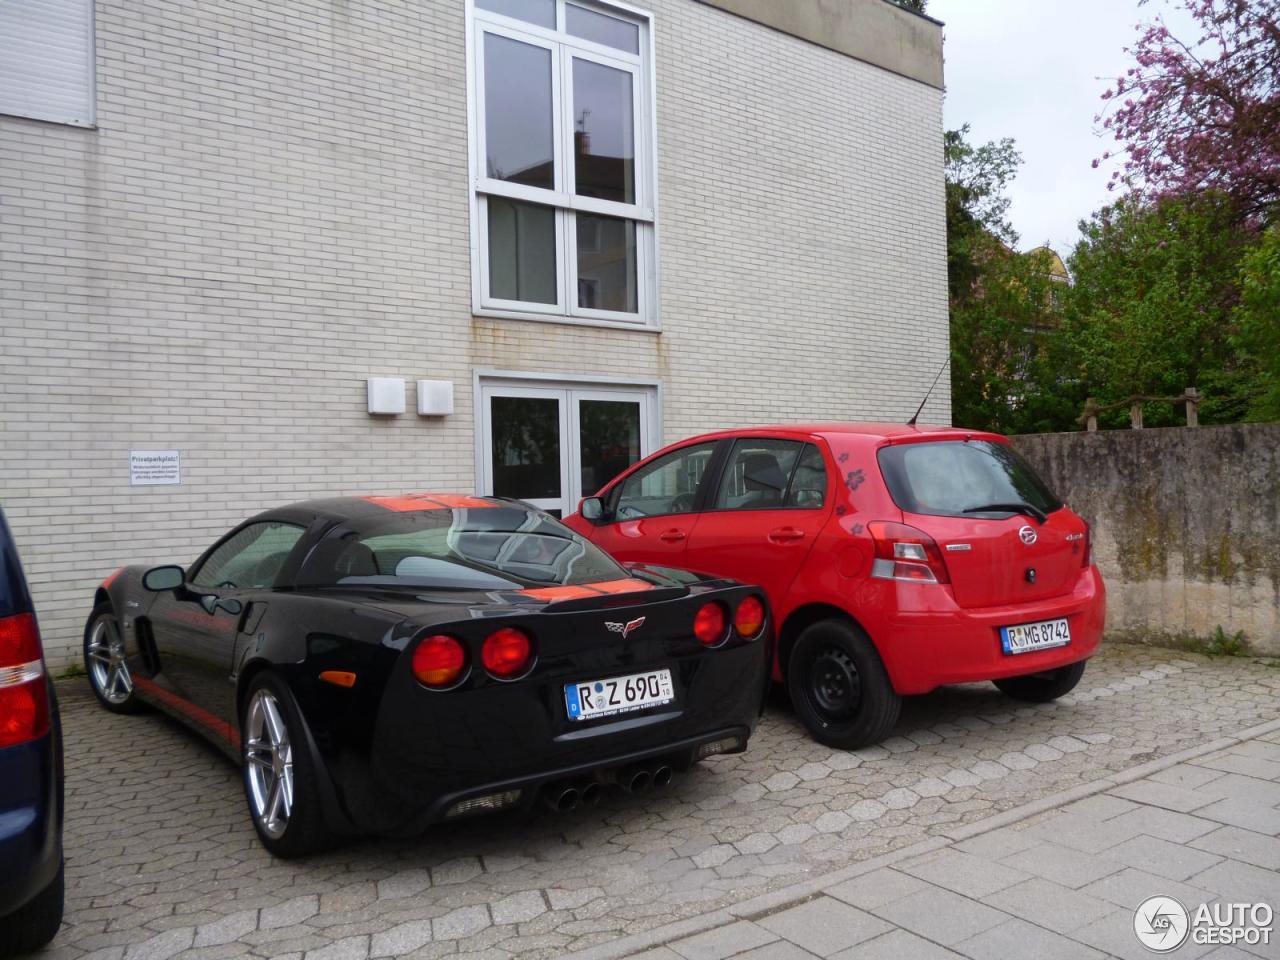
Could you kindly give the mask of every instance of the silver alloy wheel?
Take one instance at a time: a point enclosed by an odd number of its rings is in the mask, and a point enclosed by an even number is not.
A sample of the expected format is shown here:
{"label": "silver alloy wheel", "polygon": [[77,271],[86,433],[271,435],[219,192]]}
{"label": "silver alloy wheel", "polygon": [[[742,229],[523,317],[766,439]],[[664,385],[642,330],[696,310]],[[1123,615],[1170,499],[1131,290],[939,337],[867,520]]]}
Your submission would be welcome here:
{"label": "silver alloy wheel", "polygon": [[118,705],[129,699],[133,689],[132,679],[125,659],[123,639],[117,622],[111,615],[99,617],[92,628],[87,649],[91,679],[99,694],[111,704]]}
{"label": "silver alloy wheel", "polygon": [[262,830],[273,839],[281,837],[287,828],[294,798],[291,742],[278,700],[268,689],[261,688],[254,693],[249,704],[244,733],[244,757],[252,813]]}

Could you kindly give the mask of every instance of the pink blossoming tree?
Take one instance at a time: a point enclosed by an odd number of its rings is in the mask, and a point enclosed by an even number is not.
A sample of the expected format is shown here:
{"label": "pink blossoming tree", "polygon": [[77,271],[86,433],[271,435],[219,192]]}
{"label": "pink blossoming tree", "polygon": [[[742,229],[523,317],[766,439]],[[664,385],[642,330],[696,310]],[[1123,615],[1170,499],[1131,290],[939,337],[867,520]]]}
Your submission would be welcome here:
{"label": "pink blossoming tree", "polygon": [[1138,43],[1127,50],[1137,62],[1102,96],[1110,105],[1099,119],[1123,146],[1123,162],[1113,174],[1109,189],[1121,182],[1155,198],[1218,190],[1231,196],[1245,216],[1254,221],[1280,201],[1280,0],[1178,0],[1198,24],[1203,35],[1192,43],[1174,36],[1160,17],[1140,26]]}

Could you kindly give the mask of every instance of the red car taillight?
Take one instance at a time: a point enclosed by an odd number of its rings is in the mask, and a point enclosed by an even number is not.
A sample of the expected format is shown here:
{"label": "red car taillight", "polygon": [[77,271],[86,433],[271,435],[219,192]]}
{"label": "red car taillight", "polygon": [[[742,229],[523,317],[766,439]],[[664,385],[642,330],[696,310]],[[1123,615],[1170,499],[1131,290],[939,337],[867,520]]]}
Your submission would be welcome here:
{"label": "red car taillight", "polygon": [[532,649],[530,638],[520,629],[508,627],[496,631],[484,640],[481,652],[481,660],[486,670],[492,675],[501,679],[510,679],[524,672],[531,663]]}
{"label": "red car taillight", "polygon": [[748,639],[756,637],[760,633],[765,617],[764,606],[757,596],[749,596],[738,605],[734,619],[734,628],[739,635]]}
{"label": "red car taillight", "polygon": [[21,744],[44,736],[49,730],[48,693],[36,623],[32,614],[21,614],[0,619],[0,748]]}
{"label": "red car taillight", "polygon": [[928,535],[916,528],[898,522],[874,521],[867,524],[875,545],[875,555],[871,575],[876,578],[925,583],[948,583],[949,578],[942,555],[935,541]]}
{"label": "red car taillight", "polygon": [[726,632],[726,619],[724,607],[720,604],[713,601],[703,605],[696,614],[694,624],[694,633],[701,643],[707,646],[712,646],[719,643],[724,639]]}
{"label": "red car taillight", "polygon": [[456,683],[461,676],[466,666],[466,655],[462,644],[456,639],[447,635],[434,635],[423,639],[414,652],[412,662],[412,671],[417,679],[425,686],[436,688],[447,687]]}

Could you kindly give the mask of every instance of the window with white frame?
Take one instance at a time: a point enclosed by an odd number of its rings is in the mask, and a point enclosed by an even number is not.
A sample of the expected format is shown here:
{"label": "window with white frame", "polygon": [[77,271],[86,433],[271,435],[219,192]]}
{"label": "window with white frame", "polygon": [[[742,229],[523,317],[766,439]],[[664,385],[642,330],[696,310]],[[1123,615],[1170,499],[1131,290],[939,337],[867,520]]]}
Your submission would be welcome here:
{"label": "window with white frame", "polygon": [[586,0],[470,0],[472,60],[473,225],[475,232],[475,311],[490,315],[656,326],[653,115],[649,17],[626,6]]}
{"label": "window with white frame", "polygon": [[92,126],[95,122],[94,70],[95,65],[93,0],[0,0],[0,114],[4,114],[78,126]]}

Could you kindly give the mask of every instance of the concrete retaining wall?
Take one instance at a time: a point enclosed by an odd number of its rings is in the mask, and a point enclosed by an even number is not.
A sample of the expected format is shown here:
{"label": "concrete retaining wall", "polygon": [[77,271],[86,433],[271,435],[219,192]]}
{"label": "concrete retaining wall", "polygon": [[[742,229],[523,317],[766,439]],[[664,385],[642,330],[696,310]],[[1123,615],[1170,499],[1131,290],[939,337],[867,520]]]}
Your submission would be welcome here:
{"label": "concrete retaining wall", "polygon": [[1228,635],[1242,630],[1250,650],[1280,656],[1280,423],[1214,427],[1126,430],[1021,436],[1013,442],[1063,498],[1093,525],[1096,556],[1109,590],[1108,634],[1146,641],[1211,637],[1220,625]]}

